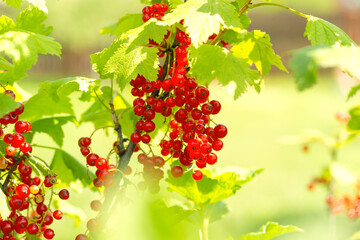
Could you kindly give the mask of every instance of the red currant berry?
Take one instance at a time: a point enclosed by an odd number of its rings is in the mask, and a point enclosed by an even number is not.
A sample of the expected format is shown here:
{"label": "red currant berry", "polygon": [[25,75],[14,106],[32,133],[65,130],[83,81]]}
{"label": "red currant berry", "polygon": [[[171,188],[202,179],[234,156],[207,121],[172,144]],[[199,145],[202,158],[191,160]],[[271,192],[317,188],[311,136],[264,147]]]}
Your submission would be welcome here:
{"label": "red currant berry", "polygon": [[53,230],[51,229],[46,229],[43,234],[43,236],[47,239],[52,239],[54,236],[55,235]]}
{"label": "red currant berry", "polygon": [[102,170],[106,168],[107,166],[107,160],[104,158],[99,158],[95,161],[95,165],[97,169]]}
{"label": "red currant berry", "polygon": [[147,144],[151,141],[151,137],[147,134],[145,134],[141,137],[141,141],[146,144]]}
{"label": "red currant berry", "polygon": [[84,234],[81,234],[77,235],[75,240],[88,240],[87,236]]}
{"label": "red currant berry", "polygon": [[57,220],[58,220],[62,219],[63,215],[62,211],[58,210],[57,210],[53,212],[53,217]]}
{"label": "red currant berry", "polygon": [[17,186],[15,190],[16,194],[19,198],[23,199],[27,198],[30,194],[30,189],[27,185],[23,184],[21,184]]}
{"label": "red currant berry", "polygon": [[62,189],[59,193],[59,197],[63,200],[67,200],[69,197],[69,191],[66,189]]}
{"label": "red currant berry", "polygon": [[95,164],[96,160],[100,157],[96,154],[92,153],[88,155],[86,159],[88,165],[91,166],[95,166]]}
{"label": "red currant berry", "polygon": [[32,235],[36,234],[39,230],[39,228],[37,224],[36,223],[32,223],[27,226],[27,230],[30,235]]}
{"label": "red currant berry", "polygon": [[193,179],[197,181],[200,181],[203,177],[203,173],[199,170],[195,170],[192,175]]}
{"label": "red currant berry", "polygon": [[131,137],[131,141],[135,143],[139,143],[140,142],[142,138],[140,133],[139,132],[136,132],[132,133]]}
{"label": "red currant berry", "polygon": [[220,151],[223,147],[223,143],[220,139],[216,139],[212,144],[212,146],[213,150],[218,151]]}
{"label": "red currant berry", "polygon": [[183,174],[183,168],[180,166],[173,166],[171,169],[171,173],[174,178],[178,178],[182,176]]}
{"label": "red currant berry", "polygon": [[220,138],[224,138],[227,134],[227,129],[225,125],[221,124],[220,124],[216,126],[215,125],[214,132],[215,137]]}

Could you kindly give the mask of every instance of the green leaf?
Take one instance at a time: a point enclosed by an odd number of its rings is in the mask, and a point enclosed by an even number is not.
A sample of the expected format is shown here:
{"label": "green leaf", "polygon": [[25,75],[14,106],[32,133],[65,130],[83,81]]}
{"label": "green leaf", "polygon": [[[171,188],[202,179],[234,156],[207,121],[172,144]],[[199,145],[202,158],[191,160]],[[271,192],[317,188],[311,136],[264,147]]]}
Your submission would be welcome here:
{"label": "green leaf", "polygon": [[292,58],[289,63],[289,65],[293,72],[299,90],[303,90],[312,86],[316,83],[317,73],[317,69],[321,67],[325,68],[332,67],[339,67],[353,77],[360,78],[360,71],[359,67],[360,61],[360,48],[350,47],[338,47],[316,46],[308,47],[297,50]]}
{"label": "green leaf", "polygon": [[10,208],[8,204],[7,198],[3,191],[0,188],[0,216],[3,221],[4,221],[9,217],[11,213]]}
{"label": "green leaf", "polygon": [[183,0],[168,0],[169,6],[171,8],[175,8],[180,5],[184,3]]}
{"label": "green leaf", "polygon": [[239,170],[234,170],[220,174],[221,175],[214,176],[208,171],[203,171],[204,175],[202,181],[195,181],[192,177],[192,171],[189,171],[183,174],[182,178],[174,178],[171,174],[169,169],[169,176],[166,180],[169,185],[169,190],[174,191],[178,193],[183,196],[189,200],[193,201],[196,206],[203,206],[209,204],[218,202],[227,198],[235,194],[242,186],[244,184],[252,180],[256,175],[263,170],[241,170],[237,169]]}
{"label": "green leaf", "polygon": [[347,125],[348,130],[352,131],[358,134],[360,133],[360,105],[353,108],[349,111],[350,119]]}
{"label": "green leaf", "polygon": [[70,187],[70,183],[74,182],[79,179],[84,186],[90,186],[92,183],[92,181],[96,176],[86,168],[86,167],[73,157],[64,151],[59,149],[55,151],[55,154],[51,163],[50,168],[54,170],[59,173],[59,178],[60,176],[61,183],[65,184]]}
{"label": "green leaf", "polygon": [[139,46],[144,46],[149,43],[149,39],[153,40],[154,41],[159,44],[164,40],[164,35],[166,35],[168,30],[171,29],[167,26],[159,25],[161,22],[153,18],[142,25],[141,25],[141,26],[131,30],[122,36],[122,39],[126,40],[129,44],[128,50],[126,51],[127,53]]}
{"label": "green leaf", "polygon": [[26,232],[26,239],[31,240],[41,240],[41,238],[39,238],[39,237],[35,235],[31,235]]}
{"label": "green leaf", "polygon": [[48,13],[48,11],[45,0],[27,0],[28,2],[42,11],[46,13]]}
{"label": "green leaf", "polygon": [[128,32],[130,30],[138,27],[142,25],[143,23],[142,18],[142,14],[126,14],[126,15],[120,18],[119,19],[117,23],[111,25],[100,30],[100,34],[108,34],[113,35],[120,36],[124,33]]}
{"label": "green leaf", "polygon": [[2,94],[0,94],[0,115],[1,117],[9,113],[10,112],[14,111],[19,105],[18,103],[14,101],[15,100],[8,95]]}
{"label": "green leaf", "polygon": [[76,120],[74,116],[68,116],[66,117],[62,117],[46,118],[38,120],[32,123],[32,130],[35,134],[35,132],[40,132],[48,134],[55,142],[60,148],[63,145],[64,133],[62,126],[69,122],[73,122],[76,123]]}
{"label": "green leaf", "polygon": [[72,77],[68,78],[65,78],[52,81],[46,81],[42,83],[39,89],[37,94],[33,96],[26,102],[25,106],[25,110],[22,116],[24,119],[33,122],[40,119],[44,118],[44,116],[52,116],[60,114],[74,115],[72,105],[68,96],[71,93],[75,91],[79,91],[90,94],[92,88],[96,87],[96,80],[92,79],[85,78],[79,77]]}
{"label": "green leaf", "polygon": [[20,8],[21,6],[22,0],[3,0],[1,1],[6,2],[7,5],[15,8]]}
{"label": "green leaf", "polygon": [[203,45],[196,49],[192,49],[191,59],[193,59],[191,73],[192,76],[197,78],[198,83],[203,84],[209,83],[216,78],[221,84],[225,86],[232,82],[236,83],[236,88],[234,98],[237,99],[241,94],[245,92],[247,88],[247,84],[252,85],[256,85],[255,80],[258,80],[258,72],[251,69],[249,64],[243,59],[237,57],[231,52],[221,47],[209,45]]}
{"label": "green leaf", "polygon": [[356,95],[356,94],[360,89],[360,84],[353,86],[350,90],[347,97],[348,100],[354,96]]}
{"label": "green leaf", "polygon": [[242,42],[246,35],[247,37],[248,33],[247,31],[240,28],[232,28],[225,32],[221,39],[226,42],[232,45],[235,45]]}
{"label": "green leaf", "polygon": [[235,9],[235,7],[225,0],[189,0],[185,3],[180,5],[172,12],[168,14],[164,17],[164,24],[172,25],[181,20],[184,19],[184,27],[185,25],[194,46],[197,47],[207,41],[209,36],[215,33],[218,34],[222,28],[241,27],[238,14]]}
{"label": "green leaf", "polygon": [[49,26],[46,26],[43,22],[47,19],[46,12],[42,11],[36,7],[32,8],[28,8],[23,11],[17,16],[16,23],[16,27],[21,29],[22,30],[29,31],[34,33],[38,33],[44,35],[48,35],[52,32],[53,28],[53,27]]}
{"label": "green leaf", "polygon": [[268,223],[260,228],[258,232],[254,233],[250,233],[245,235],[238,239],[241,240],[267,240],[272,239],[279,236],[287,233],[299,231],[302,232],[302,230],[297,227],[289,225],[285,226],[280,225],[277,223],[272,222],[268,222]]}
{"label": "green leaf", "polygon": [[270,41],[270,36],[267,34],[258,30],[253,31],[248,33],[242,41],[242,42],[238,44],[233,46],[231,50],[236,57],[244,58],[250,64],[254,64],[261,74],[263,78],[265,75],[270,73],[271,65],[277,66],[280,70],[288,72],[282,63],[280,56],[275,54]]}
{"label": "green leaf", "polygon": [[6,60],[6,59],[1,56],[0,57],[0,73],[3,70],[11,70],[13,68],[13,64],[12,64]]}
{"label": "green leaf", "polygon": [[75,226],[78,227],[82,224],[81,223],[86,221],[87,219],[87,217],[84,211],[80,208],[73,205],[68,201],[59,200],[55,198],[53,200],[53,205],[55,209],[58,209],[62,211],[64,215],[66,215],[72,218],[74,218],[75,222]]}
{"label": "green leaf", "polygon": [[[119,123],[123,126],[127,126],[122,128],[123,134],[128,137],[130,137],[134,130],[137,119],[134,114],[132,110],[131,106],[117,91],[114,100],[114,106],[116,113],[120,116]],[[90,122],[94,124],[94,128],[98,128],[104,126],[110,125],[114,125],[111,115],[107,109],[97,100],[81,115],[80,123],[86,122]],[[102,87],[98,95],[103,102],[105,100],[104,96],[110,96],[112,90],[108,87]]]}
{"label": "green leaf", "polygon": [[129,83],[132,79],[136,78],[139,74],[148,79],[156,80],[158,72],[158,66],[159,62],[156,48],[144,47],[139,47],[129,51],[128,50],[131,44],[121,39],[118,39],[108,48],[99,53],[91,55],[91,61],[93,65],[93,70],[100,74],[101,79],[111,78],[116,79],[121,90],[123,90],[127,83]]}
{"label": "green leaf", "polygon": [[61,52],[61,45],[52,38],[42,34],[49,34],[52,29],[42,24],[46,17],[44,13],[36,8],[28,8],[19,14],[16,24],[9,18],[5,16],[0,16],[0,51],[8,58],[13,62],[13,68],[5,72],[0,72],[0,82],[12,84],[14,82],[26,76],[26,71],[37,62],[38,54],[47,54],[60,56]]}
{"label": "green leaf", "polygon": [[357,44],[342,30],[333,24],[327,21],[310,15],[307,21],[306,29],[304,35],[305,37],[306,35],[311,42],[312,46],[313,45],[344,46],[357,46]]}

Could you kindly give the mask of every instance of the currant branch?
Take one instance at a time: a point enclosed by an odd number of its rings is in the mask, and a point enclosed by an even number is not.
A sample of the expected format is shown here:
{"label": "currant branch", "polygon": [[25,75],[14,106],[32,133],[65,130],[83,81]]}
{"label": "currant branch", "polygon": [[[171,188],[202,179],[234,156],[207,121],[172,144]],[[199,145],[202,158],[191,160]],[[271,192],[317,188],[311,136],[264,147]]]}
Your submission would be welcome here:
{"label": "currant branch", "polygon": [[7,187],[10,182],[11,179],[14,172],[17,168],[17,166],[21,163],[23,159],[19,158],[17,158],[9,171],[7,176],[2,187],[2,190],[5,194],[7,191]]}

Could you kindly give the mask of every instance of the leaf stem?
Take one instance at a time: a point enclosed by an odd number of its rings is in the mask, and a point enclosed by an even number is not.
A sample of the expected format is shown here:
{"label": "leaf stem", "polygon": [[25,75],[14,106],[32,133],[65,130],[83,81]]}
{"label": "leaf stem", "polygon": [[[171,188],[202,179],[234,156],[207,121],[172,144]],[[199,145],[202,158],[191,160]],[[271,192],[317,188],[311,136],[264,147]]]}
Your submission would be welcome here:
{"label": "leaf stem", "polygon": [[59,150],[59,148],[47,146],[35,144],[32,144],[32,147],[37,147],[42,148],[55,150]]}
{"label": "leaf stem", "polygon": [[258,4],[254,4],[250,6],[247,7],[250,8],[254,8],[262,6],[275,6],[286,9],[287,10],[298,15],[307,19],[310,17],[310,16],[296,10],[289,7],[285,6],[281,4],[275,3],[256,3]]}
{"label": "leaf stem", "polygon": [[107,126],[103,126],[96,129],[92,132],[89,138],[91,139],[92,137],[95,133],[97,131],[101,129],[110,128],[110,127],[114,127],[115,126],[108,125]]}
{"label": "leaf stem", "polygon": [[107,106],[106,105],[100,98],[95,89],[94,92],[97,98],[102,105],[110,112],[111,112],[110,108]]}

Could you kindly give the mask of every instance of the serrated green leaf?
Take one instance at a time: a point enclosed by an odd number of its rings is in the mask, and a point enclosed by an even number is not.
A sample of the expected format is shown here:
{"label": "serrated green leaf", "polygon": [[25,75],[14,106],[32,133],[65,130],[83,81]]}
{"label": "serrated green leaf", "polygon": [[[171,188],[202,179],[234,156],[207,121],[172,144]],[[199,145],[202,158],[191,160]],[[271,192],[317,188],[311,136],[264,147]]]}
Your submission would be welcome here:
{"label": "serrated green leaf", "polygon": [[94,71],[98,72],[101,78],[112,78],[116,80],[121,90],[133,79],[135,79],[137,75],[141,75],[148,79],[156,80],[158,72],[158,66],[159,62],[156,48],[144,47],[139,47],[129,51],[130,43],[120,39],[117,39],[109,49],[105,49],[99,53],[91,55],[92,62]]}
{"label": "serrated green leaf", "polygon": [[65,78],[52,81],[46,81],[41,84],[37,94],[33,96],[26,102],[25,106],[25,110],[22,116],[24,119],[33,122],[37,120],[41,119],[45,116],[52,116],[61,114],[74,115],[72,105],[68,96],[71,92],[79,91],[90,94],[91,90],[96,86],[96,80],[80,77],[72,77],[68,78]]}
{"label": "serrated green leaf", "polygon": [[348,100],[354,96],[356,95],[356,94],[360,89],[360,84],[353,86],[350,90],[347,97]]}
{"label": "serrated green leaf", "polygon": [[303,231],[297,227],[289,225],[285,226],[280,225],[277,223],[272,222],[268,222],[268,223],[260,228],[258,232],[246,234],[246,235],[238,239],[241,240],[267,240],[272,239],[281,235],[292,232],[301,231]]}
{"label": "serrated green leaf", "polygon": [[251,65],[253,62],[263,77],[267,74],[269,74],[271,69],[271,64],[277,67],[281,70],[287,72],[287,70],[283,64],[282,65],[281,57],[275,53],[272,47],[270,40],[270,36],[267,34],[258,30],[253,31],[248,33],[244,38],[241,43],[234,45],[231,50],[235,56],[246,59]]}
{"label": "serrated green leaf", "polygon": [[0,115],[1,117],[9,113],[10,112],[14,111],[20,105],[16,102],[15,102],[13,98],[12,99],[9,95],[1,94],[0,92]]}
{"label": "serrated green leaf", "polygon": [[54,27],[48,26],[47,26],[43,23],[47,18],[47,17],[44,11],[42,11],[36,7],[32,7],[34,8],[28,8],[23,11],[17,16],[16,23],[16,27],[22,30],[29,31],[34,33],[38,33],[44,35],[48,35],[52,32],[53,28]]}
{"label": "serrated green leaf", "polygon": [[61,96],[57,95],[57,89],[64,83],[61,81],[47,81],[42,83],[38,91],[38,93],[31,97],[25,104],[25,110],[22,116],[23,119],[32,122],[34,122],[47,116],[52,116],[62,114],[71,115],[75,115],[70,100],[67,96]]}
{"label": "serrated green leaf", "polygon": [[76,227],[79,227],[81,223],[87,220],[87,217],[84,211],[80,208],[73,205],[67,201],[58,200],[57,198],[53,199],[53,204],[54,208],[58,209],[62,211],[64,215],[66,215],[72,218],[74,218]]}
{"label": "serrated green leaf", "polygon": [[179,178],[174,178],[171,174],[169,169],[168,176],[169,176],[166,180],[169,185],[169,190],[174,191],[178,193],[183,196],[189,200],[193,201],[196,206],[204,206],[208,204],[215,203],[225,199],[235,194],[242,186],[244,184],[252,180],[261,170],[251,171],[253,170],[239,171],[234,170],[232,171],[226,172],[216,176],[212,176],[212,174],[208,171],[203,171],[204,175],[202,181],[195,181],[192,177],[192,170],[185,173]]}
{"label": "serrated green leaf", "polygon": [[130,30],[138,27],[142,25],[143,23],[142,18],[142,14],[126,14],[126,15],[120,18],[119,19],[117,23],[111,25],[100,30],[100,34],[108,34],[113,35],[120,36],[124,33],[128,32]]}
{"label": "serrated green leaf", "polygon": [[234,56],[232,52],[218,46],[207,45],[203,45],[196,49],[192,49],[191,59],[193,59],[191,73],[192,76],[197,78],[197,81],[201,84],[209,83],[216,78],[221,84],[225,86],[232,82],[236,83],[236,88],[234,98],[237,99],[241,94],[245,92],[248,84],[252,86],[257,84],[255,82],[259,77],[257,71],[251,69],[249,64],[243,59]]}
{"label": "serrated green leaf", "polygon": [[7,5],[15,8],[20,8],[21,6],[22,0],[3,0],[1,1],[6,2]]}
{"label": "serrated green leaf", "polygon": [[129,45],[127,51],[126,50],[127,53],[131,51],[140,46],[143,46],[149,43],[149,38],[159,44],[164,40],[164,36],[170,28],[167,26],[160,25],[161,22],[153,18],[142,25],[141,25],[141,26],[131,30],[122,36],[122,39],[126,40]]}
{"label": "serrated green leaf", "polygon": [[77,179],[81,181],[84,186],[91,186],[93,180],[96,176],[86,168],[86,167],[73,157],[64,151],[59,149],[55,151],[55,154],[51,163],[50,168],[54,170],[59,173],[59,178],[62,183],[68,186],[73,182],[75,182]]}
{"label": "serrated green leaf", "polygon": [[123,90],[126,85],[132,79],[136,78],[139,74],[144,76],[146,78],[155,80],[157,77],[158,66],[159,62],[157,54],[158,50],[153,47],[145,47],[145,45],[149,43],[149,38],[158,43],[163,42],[163,36],[167,33],[168,27],[159,25],[157,20],[152,19],[139,27],[131,30],[116,39],[108,49],[105,49],[101,52],[91,55],[91,61],[93,65],[93,70],[100,74],[101,79],[111,78],[116,79],[121,90]]}
{"label": "serrated green leaf", "polygon": [[48,11],[45,0],[27,0],[28,2],[42,11],[46,13],[48,13]]}
{"label": "serrated green leaf", "polygon": [[304,36],[307,36],[311,43],[313,45],[344,46],[357,46],[357,44],[342,30],[333,24],[323,19],[318,18],[316,17],[310,16],[307,20],[306,30],[305,31]]}
{"label": "serrated green leaf", "polygon": [[289,65],[293,72],[299,90],[303,90],[312,86],[316,83],[317,72],[317,68],[339,67],[353,77],[360,78],[360,70],[358,66],[360,65],[360,48],[350,47],[337,47],[317,46],[301,48],[300,50],[296,51],[289,63]]}
{"label": "serrated green leaf", "polygon": [[222,28],[242,27],[240,23],[239,16],[235,9],[235,7],[225,0],[189,0],[185,3],[180,5],[172,12],[166,15],[163,20],[163,24],[171,25],[184,19],[184,24],[187,28],[188,33],[192,40],[193,45],[197,47],[207,41],[209,36],[215,33],[218,34]]}
{"label": "serrated green leaf", "polygon": [[0,82],[6,83],[7,82],[11,84],[16,81],[26,76],[26,71],[37,62],[38,54],[47,54],[60,56],[61,52],[61,45],[52,38],[44,35],[44,33],[48,34],[51,32],[51,28],[45,26],[42,23],[46,18],[45,14],[37,8],[28,8],[19,14],[16,24],[9,18],[5,16],[0,16],[0,51],[8,58],[13,62],[13,68],[5,72],[0,72]]}
{"label": "serrated green leaf", "polygon": [[64,125],[69,122],[76,122],[76,120],[74,116],[70,116],[66,117],[62,117],[46,118],[38,120],[32,123],[32,130],[34,133],[37,132],[45,133],[49,135],[55,142],[60,148],[63,144],[64,134],[62,127]]}
{"label": "serrated green leaf", "polygon": [[7,198],[3,191],[0,188],[0,216],[3,221],[4,221],[9,217],[11,213],[10,208],[8,204]]}

